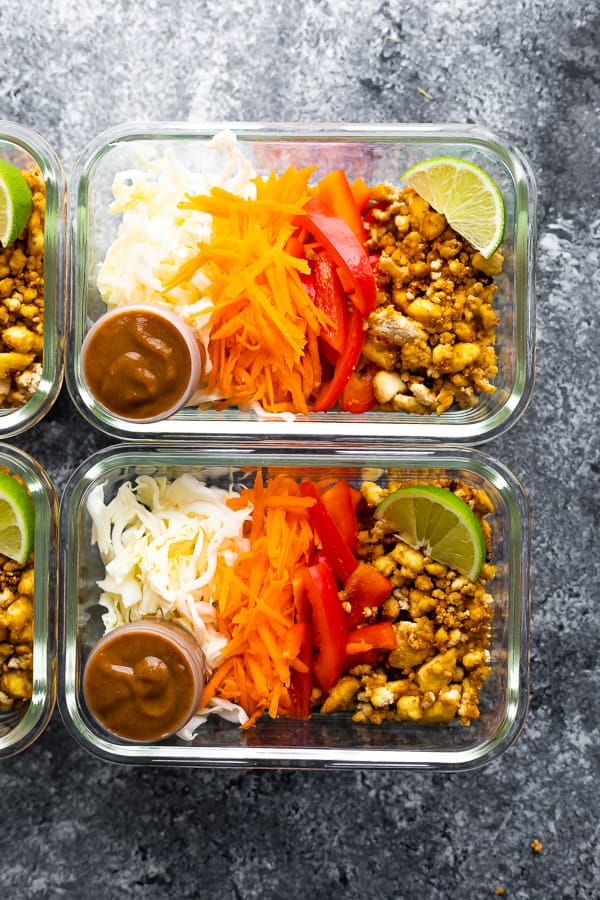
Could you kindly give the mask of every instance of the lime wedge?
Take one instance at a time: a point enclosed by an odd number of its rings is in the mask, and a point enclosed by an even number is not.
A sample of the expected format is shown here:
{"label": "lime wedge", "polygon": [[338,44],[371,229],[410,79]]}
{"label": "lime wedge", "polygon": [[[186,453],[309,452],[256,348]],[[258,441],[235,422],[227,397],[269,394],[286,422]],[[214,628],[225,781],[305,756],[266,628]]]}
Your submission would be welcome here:
{"label": "lime wedge", "polygon": [[33,499],[25,487],[9,474],[0,471],[0,553],[22,564],[26,562],[33,546],[34,538],[34,524],[35,520]]}
{"label": "lime wedge", "polygon": [[401,488],[391,493],[376,506],[374,515],[397,534],[409,546],[423,551],[427,556],[474,581],[478,578],[485,559],[485,542],[480,523],[468,504],[448,490],[430,485],[416,485]]}
{"label": "lime wedge", "polygon": [[0,243],[3,247],[7,247],[17,239],[25,227],[31,214],[32,208],[32,192],[21,171],[6,160],[0,159]]}
{"label": "lime wedge", "polygon": [[450,157],[439,157],[426,160],[411,167],[402,176],[402,180],[410,186],[438,212],[443,214],[452,228],[471,243],[485,258],[489,258],[501,244],[504,235],[505,221],[504,202],[500,191],[495,183],[483,169],[467,161]]}

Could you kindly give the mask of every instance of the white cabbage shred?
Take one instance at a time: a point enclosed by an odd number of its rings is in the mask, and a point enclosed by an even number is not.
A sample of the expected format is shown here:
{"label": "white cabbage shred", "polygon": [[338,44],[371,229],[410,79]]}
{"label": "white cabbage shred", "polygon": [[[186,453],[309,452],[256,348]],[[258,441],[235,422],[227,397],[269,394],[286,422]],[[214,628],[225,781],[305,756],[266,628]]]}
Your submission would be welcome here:
{"label": "white cabbage shred", "polygon": [[[199,268],[191,278],[171,287],[171,281],[185,264],[198,254],[198,244],[210,241],[212,233],[212,216],[186,207],[185,202],[191,196],[209,194],[214,186],[246,199],[254,199],[256,195],[255,177],[257,173],[249,159],[243,153],[234,133],[226,129],[216,134],[206,145],[209,155],[200,171],[189,169],[170,149],[161,156],[138,156],[138,166],[121,171],[115,175],[112,186],[113,200],[109,208],[109,213],[122,216],[116,236],[108,248],[97,273],[97,288],[108,309],[132,303],[156,303],[169,307],[184,319],[195,331],[205,350],[205,375],[209,373],[212,365],[208,351],[212,303],[206,292],[210,282],[206,273]],[[207,390],[201,383],[187,405],[198,406],[229,399]],[[268,413],[256,402],[251,408],[258,417],[290,421],[297,417],[292,413]]]}
{"label": "white cabbage shred", "polygon": [[206,346],[208,342],[208,325],[211,308],[210,301],[204,296],[208,282],[201,272],[171,289],[165,289],[182,266],[198,253],[198,243],[209,241],[212,233],[212,219],[210,215],[180,206],[189,196],[208,194],[213,187],[220,187],[245,198],[255,197],[255,170],[239,148],[235,135],[231,131],[225,130],[215,135],[207,146],[215,155],[215,165],[200,172],[191,171],[170,150],[160,157],[140,158],[138,167],[117,172],[112,187],[114,200],[109,209],[110,213],[122,215],[116,238],[109,246],[98,271],[97,284],[102,299],[109,308],[127,304],[145,302],[163,304],[173,309],[194,327]]}
{"label": "white cabbage shred", "polygon": [[[103,619],[106,633],[121,624],[137,621],[145,617],[164,617],[176,620],[192,632],[202,651],[208,676],[222,661],[221,651],[228,640],[216,628],[215,591],[215,574],[219,557],[228,565],[232,566],[239,553],[248,549],[248,541],[243,536],[243,525],[251,513],[251,507],[235,510],[230,509],[225,501],[236,492],[207,485],[190,474],[184,474],[171,481],[165,477],[140,476],[120,486],[114,498],[106,504],[104,498],[104,485],[98,484],[89,494],[87,508],[92,520],[92,544],[97,544],[105,570],[104,578],[98,582],[101,592],[99,602],[106,610]],[[215,712],[231,721],[242,723],[247,719],[246,713],[234,704],[217,698],[184,729],[187,740],[210,712]]]}

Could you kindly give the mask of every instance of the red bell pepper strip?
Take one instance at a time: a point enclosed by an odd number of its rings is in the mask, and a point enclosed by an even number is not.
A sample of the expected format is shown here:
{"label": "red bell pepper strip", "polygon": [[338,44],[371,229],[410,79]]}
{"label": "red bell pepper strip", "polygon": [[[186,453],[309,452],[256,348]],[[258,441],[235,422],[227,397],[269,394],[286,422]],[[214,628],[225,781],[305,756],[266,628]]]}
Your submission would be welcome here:
{"label": "red bell pepper strip", "polygon": [[354,289],[354,284],[350,276],[347,271],[343,268],[338,266],[337,271],[338,277],[342,286],[342,288],[348,297],[353,293]]}
{"label": "red bell pepper strip", "polygon": [[313,679],[313,661],[314,639],[311,621],[312,617],[311,606],[307,593],[305,572],[303,568],[294,573],[292,580],[292,587],[295,610],[295,623],[289,631],[284,644],[284,652],[290,659],[291,674],[289,691],[290,701],[290,708],[285,714],[293,718],[306,719],[310,717]]}
{"label": "red bell pepper strip", "polygon": [[396,648],[395,635],[392,624],[386,621],[373,624],[349,632],[346,650],[346,658],[343,670],[351,669],[358,665],[365,664],[376,665],[381,659],[383,654]]}
{"label": "red bell pepper strip", "polygon": [[355,515],[357,515],[359,506],[362,498],[361,491],[351,485],[349,485],[349,489],[351,497]]}
{"label": "red bell pepper strip", "polygon": [[341,479],[336,482],[322,494],[322,500],[331,517],[336,524],[353,554],[357,551],[357,534],[358,528],[354,498],[347,481]]}
{"label": "red bell pepper strip", "polygon": [[312,300],[314,301],[316,297],[316,286],[314,276],[312,272],[308,274],[304,273],[300,273],[299,277],[306,291]]}
{"label": "red bell pepper strip", "polygon": [[353,191],[344,170],[338,169],[329,172],[318,182],[316,195],[327,212],[336,215],[348,225],[361,244],[364,244],[366,237],[365,226],[359,209],[356,203]]}
{"label": "red bell pepper strip", "polygon": [[373,379],[376,372],[375,367],[368,366],[359,372],[355,370],[350,377],[342,394],[342,400],[341,404],[344,411],[355,414],[363,413],[372,409],[376,402],[375,394],[373,384]]}
{"label": "red bell pepper strip", "polygon": [[347,300],[334,264],[326,254],[320,254],[312,262],[312,271],[315,287],[314,302],[330,319],[331,324],[321,329],[320,336],[325,342],[339,353],[343,351],[346,342],[347,322]]}
{"label": "red bell pepper strip", "polygon": [[322,547],[322,551],[330,566],[340,580],[342,584],[346,584],[347,580],[358,565],[358,561],[350,549],[338,527],[328,511],[314,482],[307,480],[300,482],[299,491],[302,496],[314,498],[315,504],[308,508],[308,517],[313,528],[317,533]]}
{"label": "red bell pepper strip", "polygon": [[[329,374],[330,379],[332,377],[333,371],[338,364],[340,359],[340,353],[332,348],[327,342],[321,340],[319,343],[319,351],[322,365],[327,362],[333,369]],[[323,373],[324,379],[328,370],[324,366]]]}
{"label": "red bell pepper strip", "polygon": [[365,651],[374,650],[395,650],[397,645],[395,632],[392,623],[388,621],[382,621],[356,629],[348,632],[347,639],[346,654],[351,655]]}
{"label": "red bell pepper strip", "polygon": [[308,621],[296,621],[287,630],[283,641],[282,656],[288,661],[291,667],[297,666],[299,671],[305,671],[306,667],[304,663],[298,661],[298,659],[303,641],[305,630],[305,626],[310,627]]}
{"label": "red bell pepper strip", "polygon": [[311,626],[306,622],[296,622],[292,627],[291,632],[295,632],[293,639],[299,646],[296,663],[290,663],[291,673],[289,693],[291,702],[290,714],[291,718],[309,719],[311,711],[311,697],[313,681],[313,653],[314,641]]}
{"label": "red bell pepper strip", "polygon": [[306,259],[305,245],[295,233],[288,238],[285,247],[285,251],[289,254],[299,259]]}
{"label": "red bell pepper strip", "polygon": [[[337,270],[343,290],[350,296],[354,288],[353,283],[347,271],[340,267]],[[368,258],[373,272],[375,273],[381,257],[381,254],[370,253]]]}
{"label": "red bell pepper strip", "polygon": [[336,364],[332,380],[322,386],[313,405],[313,411],[318,412],[327,411],[338,401],[360,358],[364,341],[363,318],[358,308],[353,306],[350,311],[346,344]]}
{"label": "red bell pepper strip", "polygon": [[343,600],[350,605],[350,611],[347,615],[348,628],[353,629],[368,619],[370,611],[379,608],[392,591],[392,584],[384,575],[368,563],[358,562],[357,566],[345,582],[343,593]]}
{"label": "red bell pepper strip", "polygon": [[304,569],[302,568],[292,577],[292,588],[295,610],[295,621],[310,623],[311,619],[311,608],[306,593],[306,586],[304,574]]}
{"label": "red bell pepper strip", "polygon": [[386,208],[388,204],[384,201],[380,201],[371,203],[367,209],[363,211],[363,218],[367,226],[374,224],[377,220],[375,216],[375,213]]}
{"label": "red bell pepper strip", "polygon": [[350,278],[354,287],[354,293],[350,294],[350,299],[360,310],[364,317],[374,310],[376,305],[376,288],[374,276],[367,252],[347,223],[337,216],[328,214],[319,199],[315,197],[306,202],[305,211],[306,227],[319,241],[338,266],[346,271]]}
{"label": "red bell pepper strip", "polygon": [[343,668],[346,656],[347,634],[345,615],[338,595],[335,577],[331,568],[323,561],[305,569],[307,593],[311,606],[316,648],[318,652],[314,659],[314,673],[318,684],[324,692],[329,692],[340,676]]}

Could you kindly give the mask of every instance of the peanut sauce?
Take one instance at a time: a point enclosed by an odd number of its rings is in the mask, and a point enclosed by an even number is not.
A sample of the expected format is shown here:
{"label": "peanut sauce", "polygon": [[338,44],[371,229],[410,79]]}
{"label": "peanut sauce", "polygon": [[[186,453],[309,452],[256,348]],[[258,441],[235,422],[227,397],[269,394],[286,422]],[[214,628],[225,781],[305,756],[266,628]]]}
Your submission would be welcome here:
{"label": "peanut sauce", "polygon": [[104,315],[90,331],[84,344],[82,359],[84,376],[90,390],[98,402],[110,412],[127,419],[151,421],[170,414],[182,405],[195,387],[193,349],[181,330],[189,327],[183,321],[178,325],[172,314],[157,307],[156,311],[131,305],[118,308]]}
{"label": "peanut sauce", "polygon": [[88,659],[84,673],[83,688],[87,705],[94,718],[108,731],[127,740],[149,743],[168,737],[184,726],[197,709],[203,686],[203,668],[200,650],[192,635],[181,626],[162,620],[147,620],[118,627],[103,637],[94,647]]}

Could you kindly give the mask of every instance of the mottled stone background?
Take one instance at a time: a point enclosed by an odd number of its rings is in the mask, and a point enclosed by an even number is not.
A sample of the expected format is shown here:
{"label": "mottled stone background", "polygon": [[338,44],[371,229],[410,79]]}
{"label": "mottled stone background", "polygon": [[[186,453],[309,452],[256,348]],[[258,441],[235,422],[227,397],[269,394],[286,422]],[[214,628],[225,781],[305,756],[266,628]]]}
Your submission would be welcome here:
{"label": "mottled stone background", "polygon": [[[130,769],[98,763],[70,740],[57,715],[43,737],[26,754],[0,764],[0,890],[11,899],[43,898],[293,898],[485,898],[503,888],[507,898],[600,898],[599,705],[598,681],[600,586],[598,548],[600,452],[597,423],[599,364],[598,188],[599,18],[596,3],[579,0],[387,0],[307,0],[287,3],[209,0],[79,2],[3,0],[0,29],[0,117],[32,126],[54,145],[68,172],[81,149],[100,129],[129,120],[332,120],[371,122],[478,122],[510,138],[530,157],[539,185],[538,369],[536,391],[528,411],[511,431],[487,448],[511,467],[528,489],[533,515],[533,598],[530,715],[520,740],[501,758],[479,773],[458,775],[391,772],[321,773]],[[64,391],[52,413],[37,428],[13,441],[39,458],[61,489],[72,468],[106,440],[83,425]],[[535,837],[544,845],[538,855],[529,846]]]}

